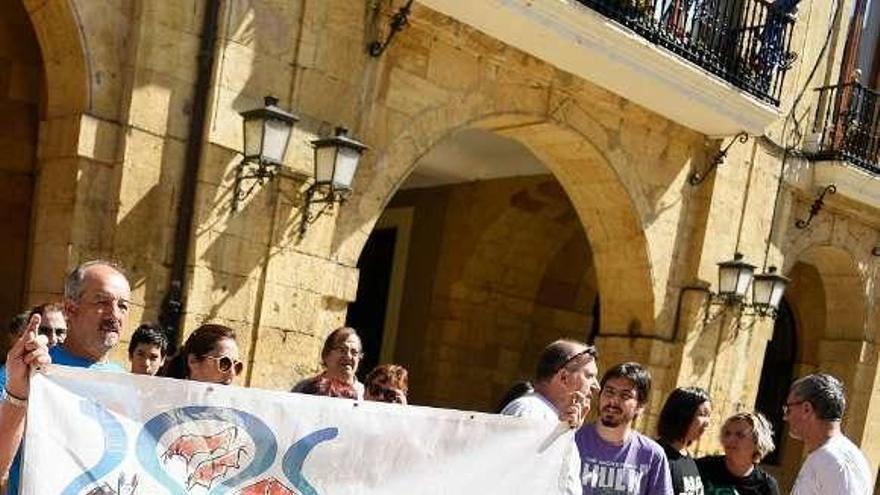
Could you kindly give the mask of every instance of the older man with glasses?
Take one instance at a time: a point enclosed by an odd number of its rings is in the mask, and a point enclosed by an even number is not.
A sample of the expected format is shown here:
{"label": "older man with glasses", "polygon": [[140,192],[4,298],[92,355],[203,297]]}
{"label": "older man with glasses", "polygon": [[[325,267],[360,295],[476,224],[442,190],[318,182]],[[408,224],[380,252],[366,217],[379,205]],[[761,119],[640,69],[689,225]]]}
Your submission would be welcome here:
{"label": "older man with glasses", "polygon": [[562,339],[549,344],[540,355],[532,385],[533,389],[512,400],[502,408],[501,414],[514,416],[539,418],[551,421],[565,420],[573,429],[579,427],[590,408],[590,397],[599,390],[595,348],[576,341]]}
{"label": "older man with glasses", "polygon": [[[573,340],[562,339],[549,344],[540,355],[531,389],[514,398],[501,409],[500,413],[506,415],[542,419],[548,422],[557,424],[561,422],[574,429],[579,428],[590,409],[590,400],[593,394],[599,390],[597,378],[596,348]],[[565,475],[568,494],[581,494],[579,477],[580,463],[576,447],[573,444]]]}
{"label": "older man with glasses", "polygon": [[[112,262],[97,260],[84,263],[74,269],[65,279],[63,306],[69,332],[64,343],[48,349],[52,363],[76,367],[118,372],[124,372],[123,368],[109,360],[110,351],[118,344],[121,333],[127,322],[130,302],[130,286],[128,280]],[[10,473],[8,493],[18,493],[20,456],[17,456]],[[24,403],[28,397],[18,397],[14,390],[5,389],[6,399]],[[7,386],[5,372],[0,378],[0,386]],[[45,326],[43,321],[39,326]]]}
{"label": "older man with glasses", "polygon": [[783,411],[785,420],[789,425],[789,435],[804,442],[809,454],[799,472],[791,495],[868,495],[872,489],[870,468],[864,455],[855,444],[842,434],[840,424],[846,407],[844,386],[838,379],[830,375],[820,373],[806,376],[794,382],[790,389]]}

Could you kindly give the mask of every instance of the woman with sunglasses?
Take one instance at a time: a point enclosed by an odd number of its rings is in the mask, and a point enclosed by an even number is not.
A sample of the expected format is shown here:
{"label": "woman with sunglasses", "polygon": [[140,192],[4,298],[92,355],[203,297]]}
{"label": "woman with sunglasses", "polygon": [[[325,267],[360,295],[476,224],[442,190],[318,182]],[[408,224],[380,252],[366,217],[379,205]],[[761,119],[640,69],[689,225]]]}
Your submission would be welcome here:
{"label": "woman with sunglasses", "polygon": [[659,437],[658,442],[663,448],[668,460],[675,495],[703,495],[704,487],[695,461],[686,450],[703,435],[709,425],[711,413],[711,403],[709,395],[704,389],[697,387],[686,387],[673,390],[668,397],[661,411],[657,428]]}
{"label": "woman with sunglasses", "polygon": [[772,425],[760,413],[742,412],[733,415],[725,421],[721,431],[721,441],[725,455],[704,457],[697,460],[706,494],[723,493],[735,493],[743,495],[779,495],[780,491],[774,477],[757,466],[761,460],[774,449]]}
{"label": "woman with sunglasses", "polygon": [[215,324],[204,324],[198,328],[190,335],[181,349],[166,365],[161,375],[174,378],[187,379],[196,381],[229,385],[243,369],[243,364],[239,359],[239,353],[234,330],[223,325]]}
{"label": "woman with sunglasses", "polygon": [[321,350],[321,363],[324,369],[320,374],[301,381],[295,385],[291,391],[299,393],[306,393],[311,390],[322,390],[322,387],[316,387],[314,383],[322,380],[337,381],[350,385],[355,389],[357,400],[364,400],[364,385],[357,379],[356,374],[357,369],[363,356],[361,340],[355,329],[348,327],[340,327],[330,333],[326,339]]}

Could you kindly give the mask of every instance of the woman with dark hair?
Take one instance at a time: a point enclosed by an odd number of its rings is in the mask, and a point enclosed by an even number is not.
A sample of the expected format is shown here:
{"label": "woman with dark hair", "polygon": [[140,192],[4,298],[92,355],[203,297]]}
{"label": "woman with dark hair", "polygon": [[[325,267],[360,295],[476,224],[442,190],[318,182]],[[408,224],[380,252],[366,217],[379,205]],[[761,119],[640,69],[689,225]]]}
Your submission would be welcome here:
{"label": "woman with dark hair", "polygon": [[184,345],[174,357],[168,361],[160,374],[161,376],[228,385],[232,383],[235,377],[243,371],[243,364],[239,359],[239,351],[234,330],[226,326],[217,324],[204,324],[195,330],[187,339]]}
{"label": "woman with dark hair", "polygon": [[707,391],[698,387],[676,388],[668,397],[661,411],[658,423],[658,441],[663,448],[668,460],[675,495],[703,495],[704,489],[696,463],[687,451],[688,447],[702,436],[709,424],[711,413],[711,401]]}
{"label": "woman with dark hair", "polygon": [[318,381],[329,380],[332,389],[339,389],[332,383],[336,381],[349,385],[355,389],[357,400],[362,400],[364,396],[364,386],[357,378],[355,374],[363,356],[361,340],[355,329],[348,327],[340,327],[330,333],[326,338],[321,351],[321,363],[324,370],[317,375],[303,380],[296,384],[291,391],[299,393],[307,393],[312,390],[318,390],[317,395],[326,395],[319,392],[324,388],[316,386]]}
{"label": "woman with dark hair", "polygon": [[407,404],[408,384],[408,371],[402,366],[394,364],[382,364],[373,369],[365,378],[365,390],[364,399],[370,401],[375,401],[392,403]]}
{"label": "woman with dark hair", "polygon": [[774,449],[772,425],[760,413],[742,412],[733,415],[725,421],[721,433],[721,441],[725,455],[704,457],[696,460],[707,494],[724,493],[735,493],[743,495],[780,495],[778,484],[773,476],[759,468],[757,464]]}

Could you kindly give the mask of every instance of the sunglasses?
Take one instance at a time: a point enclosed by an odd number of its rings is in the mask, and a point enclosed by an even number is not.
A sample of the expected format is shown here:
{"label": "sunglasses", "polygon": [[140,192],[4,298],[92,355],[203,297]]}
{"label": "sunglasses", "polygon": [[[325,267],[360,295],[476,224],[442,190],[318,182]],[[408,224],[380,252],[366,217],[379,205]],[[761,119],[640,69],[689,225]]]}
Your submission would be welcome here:
{"label": "sunglasses", "polygon": [[560,365],[556,368],[556,372],[565,368],[570,364],[579,358],[583,356],[588,355],[595,359],[596,357],[596,350],[594,346],[589,346],[581,351],[576,353],[569,357]]}
{"label": "sunglasses", "polygon": [[227,373],[231,371],[236,375],[239,375],[243,370],[243,362],[231,358],[227,356],[222,356],[218,357],[214,356],[203,356],[206,358],[216,361],[217,367],[220,372]]}
{"label": "sunglasses", "polygon": [[38,334],[40,335],[62,337],[66,335],[67,329],[62,327],[40,326],[38,329]]}

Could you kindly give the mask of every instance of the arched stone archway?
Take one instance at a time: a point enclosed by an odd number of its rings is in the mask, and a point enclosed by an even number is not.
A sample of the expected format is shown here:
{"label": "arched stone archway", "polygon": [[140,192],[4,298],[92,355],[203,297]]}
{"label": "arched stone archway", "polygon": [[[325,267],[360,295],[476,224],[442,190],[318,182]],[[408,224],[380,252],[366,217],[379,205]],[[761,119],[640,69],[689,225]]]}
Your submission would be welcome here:
{"label": "arched stone archway", "polygon": [[[4,2],[0,10],[0,220],[4,228],[4,241],[0,247],[0,272],[4,281],[0,294],[0,317],[8,319],[26,307],[24,299],[27,273],[27,266],[35,174],[37,169],[37,152],[40,115],[44,93],[43,57],[25,7],[17,2]],[[5,337],[0,340],[0,349],[5,357],[7,341]]]}
{"label": "arched stone archway", "polygon": [[[859,244],[842,242],[847,237],[839,234],[827,238],[827,243],[807,247],[786,260],[787,275],[792,279],[785,297],[790,303],[797,332],[797,358],[792,374],[794,378],[816,372],[829,373],[841,379],[847,387],[847,412],[842,426],[845,433],[858,443],[865,434],[868,426],[868,414],[876,371],[876,353],[869,331],[870,325],[868,308],[869,282],[868,266],[853,255],[851,248]],[[785,437],[778,473],[783,477],[783,486],[790,486],[804,451],[802,442]]]}
{"label": "arched stone archway", "polygon": [[655,331],[655,318],[665,287],[656,289],[652,267],[652,257],[645,233],[644,220],[654,215],[641,192],[636,169],[626,154],[618,151],[608,142],[610,137],[587,111],[570,102],[560,106],[552,115],[525,111],[530,104],[544,106],[546,102],[531,102],[525,99],[510,107],[524,111],[494,112],[491,104],[476,96],[469,96],[450,106],[427,112],[415,121],[376,158],[375,162],[363,167],[355,181],[355,194],[349,206],[341,211],[333,241],[334,256],[341,262],[353,265],[374,223],[393,194],[415,167],[419,159],[446,137],[466,127],[481,128],[518,141],[538,157],[555,176],[570,199],[590,240],[596,261],[598,283],[603,296],[601,320],[607,334],[626,334],[649,335]]}
{"label": "arched stone archway", "polygon": [[83,36],[75,7],[75,2],[63,0],[38,1],[34,0],[22,0],[38,40],[42,54],[45,76],[45,99],[42,111],[42,120],[48,120],[68,116],[77,116],[89,110],[91,98],[87,59],[83,44]]}
{"label": "arched stone archway", "polygon": [[[109,256],[106,236],[113,228],[108,219],[117,204],[112,196],[114,171],[109,165],[117,160],[119,125],[113,120],[119,117],[121,79],[118,52],[124,45],[119,34],[129,28],[113,16],[123,7],[108,9],[97,4],[63,0],[21,1],[35,33],[42,58],[43,85],[39,111],[39,133],[30,242],[26,301],[31,304],[57,299],[61,293],[63,276],[68,267],[85,257]],[[103,102],[96,112],[95,103]]]}

